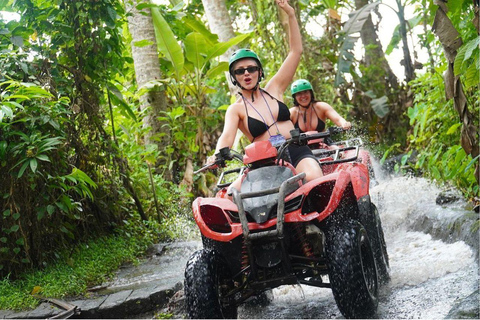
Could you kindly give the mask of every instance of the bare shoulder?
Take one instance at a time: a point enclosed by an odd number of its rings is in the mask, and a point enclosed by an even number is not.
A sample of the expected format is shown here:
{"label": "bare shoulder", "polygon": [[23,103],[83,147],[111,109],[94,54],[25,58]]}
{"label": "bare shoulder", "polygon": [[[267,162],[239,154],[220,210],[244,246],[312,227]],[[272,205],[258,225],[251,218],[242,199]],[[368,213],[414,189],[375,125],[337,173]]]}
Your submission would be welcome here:
{"label": "bare shoulder", "polygon": [[242,116],[244,112],[244,108],[242,108],[243,105],[240,99],[239,99],[228,107],[227,110],[227,114],[232,115],[239,116],[237,117],[242,117]]}
{"label": "bare shoulder", "polygon": [[289,109],[290,113],[292,116],[296,116],[298,114],[299,110],[299,108],[295,106],[293,107],[292,107]]}

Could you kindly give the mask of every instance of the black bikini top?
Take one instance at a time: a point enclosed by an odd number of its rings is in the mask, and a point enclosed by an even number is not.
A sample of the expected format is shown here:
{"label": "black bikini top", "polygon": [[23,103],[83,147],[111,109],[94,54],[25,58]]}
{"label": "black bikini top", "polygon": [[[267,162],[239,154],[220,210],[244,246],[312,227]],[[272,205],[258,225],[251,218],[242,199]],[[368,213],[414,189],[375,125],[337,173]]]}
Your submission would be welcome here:
{"label": "black bikini top", "polygon": [[[315,107],[314,109],[312,105],[311,108],[312,107],[314,112],[317,117],[318,121],[316,129],[317,132],[321,132],[325,130],[325,126],[326,126],[324,121],[318,117],[317,112],[316,114]],[[298,120],[300,116],[300,113],[298,119],[297,117],[297,122],[294,124],[295,128],[298,128],[300,132],[300,133],[304,133],[304,131],[300,129],[298,122],[299,122]],[[306,110],[305,111],[306,113]]]}
{"label": "black bikini top", "polygon": [[[260,136],[266,132],[274,125],[278,122],[289,121],[290,119],[290,112],[287,106],[282,102],[272,96],[267,92],[260,89],[260,92],[264,92],[268,94],[271,98],[277,101],[279,109],[277,118],[271,125],[267,125],[261,114],[249,103],[255,111],[259,114],[263,121],[257,119],[249,116],[248,109],[245,98],[242,97],[244,101],[245,106],[248,119],[247,121],[248,129],[250,133],[254,139]],[[268,102],[266,107],[271,108],[268,106]]]}

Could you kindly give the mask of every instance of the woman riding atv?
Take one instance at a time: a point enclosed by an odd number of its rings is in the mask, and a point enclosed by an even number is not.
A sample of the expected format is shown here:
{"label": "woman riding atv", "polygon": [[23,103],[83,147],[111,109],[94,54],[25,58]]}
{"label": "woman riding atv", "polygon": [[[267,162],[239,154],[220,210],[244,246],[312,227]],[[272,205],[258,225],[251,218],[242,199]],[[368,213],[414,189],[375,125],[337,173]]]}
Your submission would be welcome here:
{"label": "woman riding atv", "polygon": [[[217,143],[215,154],[207,159],[207,164],[213,164],[220,149],[227,147],[232,148],[238,128],[242,131],[251,142],[270,140],[273,145],[279,145],[286,139],[290,139],[290,131],[295,128],[290,118],[289,108],[283,103],[283,95],[294,75],[303,51],[301,36],[294,9],[289,4],[287,0],[276,0],[279,7],[286,12],[289,18],[289,38],[290,50],[278,72],[269,80],[264,89],[259,86],[261,79],[265,76],[262,65],[257,55],[249,49],[241,49],[233,53],[229,62],[229,71],[232,83],[240,88],[240,98],[227,109],[223,131]],[[310,181],[323,175],[318,161],[307,146],[300,146],[292,144],[288,151],[292,165],[296,168],[298,173],[305,172],[306,176],[305,180]],[[237,180],[229,187],[239,189],[241,180]]]}
{"label": "woman riding atv", "polygon": [[339,115],[328,103],[315,100],[314,95],[313,88],[310,82],[304,79],[298,79],[291,86],[291,91],[295,106],[290,109],[290,118],[294,124],[301,132],[316,131],[321,132],[325,130],[326,124],[326,120],[329,119],[336,125],[346,130],[351,129],[351,123]]}

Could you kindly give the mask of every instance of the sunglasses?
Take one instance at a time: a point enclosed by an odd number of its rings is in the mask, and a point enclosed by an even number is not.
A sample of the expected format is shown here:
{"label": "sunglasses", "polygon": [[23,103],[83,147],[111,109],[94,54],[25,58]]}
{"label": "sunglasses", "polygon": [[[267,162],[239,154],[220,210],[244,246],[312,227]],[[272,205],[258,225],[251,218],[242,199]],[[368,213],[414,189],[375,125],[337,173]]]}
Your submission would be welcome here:
{"label": "sunglasses", "polygon": [[243,75],[247,70],[249,73],[253,73],[256,72],[260,70],[260,67],[256,66],[252,66],[245,68],[241,68],[234,70],[234,74],[237,75]]}

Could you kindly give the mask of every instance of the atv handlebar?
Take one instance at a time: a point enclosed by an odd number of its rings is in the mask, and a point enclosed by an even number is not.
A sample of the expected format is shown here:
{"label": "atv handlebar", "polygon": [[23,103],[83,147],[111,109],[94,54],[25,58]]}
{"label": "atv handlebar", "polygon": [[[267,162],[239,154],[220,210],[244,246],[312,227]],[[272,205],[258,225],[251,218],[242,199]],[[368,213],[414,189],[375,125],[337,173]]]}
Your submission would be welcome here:
{"label": "atv handlebar", "polygon": [[286,144],[295,143],[300,145],[304,145],[305,144],[310,140],[319,139],[329,137],[334,134],[341,133],[347,131],[340,127],[329,127],[327,131],[320,132],[312,134],[300,133],[299,129],[290,130],[291,138],[286,141]]}
{"label": "atv handlebar", "polygon": [[226,165],[225,161],[230,160],[237,159],[243,162],[243,156],[237,152],[233,150],[232,151],[229,147],[225,147],[221,149],[220,149],[218,153],[214,155],[216,159],[215,159],[214,163],[205,165],[203,167],[196,171],[194,171],[194,175],[204,171],[211,169],[215,169],[219,167],[225,167]]}
{"label": "atv handlebar", "polygon": [[[278,158],[280,159],[284,152],[287,147],[292,143],[300,145],[306,145],[309,140],[319,139],[328,137],[334,134],[341,133],[347,131],[340,127],[329,127],[327,131],[311,134],[300,133],[299,129],[290,130],[291,138],[286,140],[278,149]],[[223,147],[215,156],[216,158],[214,163],[206,165],[193,173],[197,174],[207,170],[215,169],[219,167],[226,167],[225,161],[230,160],[237,159],[243,162],[243,156],[237,152],[233,150],[228,147]]]}
{"label": "atv handlebar", "polygon": [[290,131],[291,138],[286,140],[278,149],[278,154],[277,159],[281,159],[286,149],[289,145],[293,143],[299,145],[305,145],[311,140],[320,139],[324,138],[329,137],[333,134],[341,133],[347,131],[340,127],[329,127],[327,131],[312,134],[300,133],[298,128]]}

